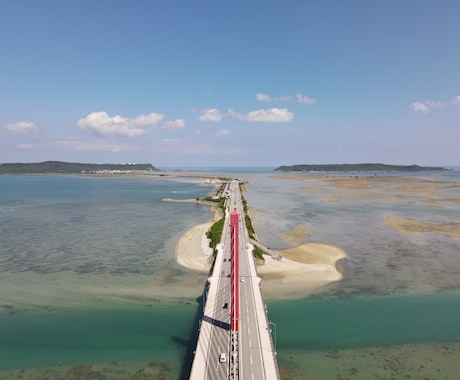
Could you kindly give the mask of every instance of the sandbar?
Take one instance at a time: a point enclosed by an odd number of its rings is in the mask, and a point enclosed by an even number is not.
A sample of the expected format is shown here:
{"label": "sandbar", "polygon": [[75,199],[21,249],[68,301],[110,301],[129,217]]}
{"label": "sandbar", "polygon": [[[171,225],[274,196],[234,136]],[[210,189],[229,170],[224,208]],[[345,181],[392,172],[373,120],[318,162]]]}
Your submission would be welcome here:
{"label": "sandbar", "polygon": [[399,232],[404,233],[414,234],[427,233],[434,233],[449,236],[456,237],[460,237],[460,223],[458,222],[434,223],[430,223],[416,220],[412,218],[405,218],[393,216],[387,216],[386,221],[390,227]]}
{"label": "sandbar", "polygon": [[[342,274],[338,268],[337,261],[347,257],[345,251],[333,245],[321,243],[306,243],[293,248],[276,252],[283,256],[281,260],[272,259],[269,255],[265,255],[265,263],[257,266],[258,273],[263,280],[262,289],[266,299],[291,299],[306,297],[321,287],[328,284],[342,279]],[[212,262],[212,250],[209,246],[206,232],[213,223],[209,222],[195,227],[186,232],[180,239],[176,246],[175,258],[178,263],[186,268],[201,272],[209,272]]]}

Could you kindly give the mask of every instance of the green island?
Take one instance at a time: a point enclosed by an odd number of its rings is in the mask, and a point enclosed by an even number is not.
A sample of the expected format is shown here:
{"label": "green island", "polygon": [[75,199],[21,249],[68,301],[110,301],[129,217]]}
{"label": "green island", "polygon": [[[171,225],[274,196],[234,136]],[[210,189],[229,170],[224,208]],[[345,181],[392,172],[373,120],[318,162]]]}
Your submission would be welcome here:
{"label": "green island", "polygon": [[410,172],[433,171],[443,171],[448,169],[441,167],[428,167],[416,165],[391,165],[379,163],[362,163],[360,164],[300,164],[288,166],[281,166],[273,170],[275,171],[286,172],[357,172]]}
{"label": "green island", "polygon": [[73,163],[57,161],[44,161],[46,162],[34,163],[0,163],[0,174],[119,174],[140,173],[157,171],[159,170],[150,164],[136,164],[132,163],[120,164],[102,164],[80,163]]}

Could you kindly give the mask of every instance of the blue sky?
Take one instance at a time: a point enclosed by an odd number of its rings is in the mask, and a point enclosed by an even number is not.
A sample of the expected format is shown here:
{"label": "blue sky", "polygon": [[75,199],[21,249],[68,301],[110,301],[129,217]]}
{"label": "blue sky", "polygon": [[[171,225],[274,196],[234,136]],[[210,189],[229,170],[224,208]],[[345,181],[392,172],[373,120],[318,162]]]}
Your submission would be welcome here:
{"label": "blue sky", "polygon": [[294,164],[383,162],[391,164],[460,165],[460,2],[456,0],[316,1],[144,1],[92,0],[70,1],[0,0],[0,162],[35,162],[47,160],[104,163],[128,162],[151,163],[158,167],[215,166],[273,166]]}

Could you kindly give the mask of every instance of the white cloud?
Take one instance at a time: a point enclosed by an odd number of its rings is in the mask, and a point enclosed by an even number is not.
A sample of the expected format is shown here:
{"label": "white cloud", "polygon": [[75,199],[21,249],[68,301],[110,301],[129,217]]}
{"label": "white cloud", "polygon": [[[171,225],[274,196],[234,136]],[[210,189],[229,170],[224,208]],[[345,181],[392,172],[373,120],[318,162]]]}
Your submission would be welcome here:
{"label": "white cloud", "polygon": [[290,101],[292,98],[288,96],[282,96],[273,98],[265,94],[261,93],[257,93],[256,96],[257,100],[267,102],[287,101]]}
{"label": "white cloud", "polygon": [[199,121],[206,122],[217,122],[222,120],[222,116],[221,112],[217,109],[205,109],[199,119]]}
{"label": "white cloud", "polygon": [[185,127],[185,121],[182,119],[177,119],[173,121],[169,121],[165,122],[162,128],[168,130],[175,130],[180,129]]}
{"label": "white cloud", "polygon": [[270,102],[272,101],[271,97],[268,96],[268,95],[261,93],[257,93],[256,96],[257,100],[261,101]]}
{"label": "white cloud", "polygon": [[425,102],[426,105],[432,108],[440,108],[446,105],[442,102],[438,102],[429,100]]}
{"label": "white cloud", "polygon": [[308,96],[303,95],[299,93],[300,94],[296,94],[296,97],[299,103],[305,104],[309,104],[308,105],[316,103],[317,101],[316,99],[308,97]]}
{"label": "white cloud", "polygon": [[225,130],[221,130],[216,133],[215,136],[219,136],[230,135],[231,133],[231,131],[227,129],[223,129]]}
{"label": "white cloud", "polygon": [[141,115],[133,119],[118,115],[111,117],[105,112],[92,112],[84,118],[79,120],[77,123],[78,128],[88,133],[100,136],[126,136],[131,137],[144,134],[150,130],[159,122],[164,118],[164,114],[155,113],[151,113],[147,115]]}
{"label": "white cloud", "polygon": [[428,107],[423,103],[418,101],[411,104],[410,108],[416,112],[421,112],[425,114],[429,112],[430,111],[429,107]]}
{"label": "white cloud", "polygon": [[294,114],[290,112],[285,108],[272,108],[270,109],[265,109],[254,111],[244,114],[238,113],[231,109],[228,109],[228,114],[232,117],[241,120],[255,122],[273,122],[277,123],[284,122],[289,122],[293,120]]}
{"label": "white cloud", "polygon": [[33,132],[37,130],[38,128],[34,123],[30,122],[20,121],[22,122],[10,123],[4,125],[4,129],[12,133],[17,133],[24,134]]}
{"label": "white cloud", "polygon": [[[423,102],[416,101],[418,102],[416,102],[412,103],[410,107],[412,110],[421,112],[425,114],[430,112],[433,109],[439,109],[443,107],[448,106],[451,102],[443,102],[437,101],[427,100]],[[460,104],[460,96],[456,96],[451,103],[456,104]]]}

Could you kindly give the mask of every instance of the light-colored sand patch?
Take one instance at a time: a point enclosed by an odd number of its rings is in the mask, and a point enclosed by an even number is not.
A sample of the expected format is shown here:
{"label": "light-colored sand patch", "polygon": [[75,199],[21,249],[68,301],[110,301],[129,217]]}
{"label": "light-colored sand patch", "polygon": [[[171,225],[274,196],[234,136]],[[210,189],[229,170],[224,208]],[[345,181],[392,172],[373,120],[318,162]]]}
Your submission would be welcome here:
{"label": "light-colored sand patch", "polygon": [[441,179],[435,180],[417,176],[364,176],[354,175],[344,176],[296,174],[272,176],[274,178],[300,180],[304,183],[304,192],[311,194],[320,194],[322,197],[322,202],[333,203],[337,203],[355,201],[376,201],[385,202],[393,204],[412,204],[432,208],[440,208],[445,207],[450,203],[459,204],[460,200],[454,197],[446,196],[445,191],[449,192],[456,188],[451,182]]}
{"label": "light-colored sand patch", "polygon": [[210,222],[196,226],[185,233],[180,239],[176,246],[175,257],[178,264],[190,269],[202,272],[208,272],[212,264],[212,248],[209,247],[209,241],[206,236],[206,232],[210,227],[214,223]]}
{"label": "light-colored sand patch", "polygon": [[[175,276],[167,285],[159,286],[163,279],[145,274],[126,274],[120,275],[116,274],[78,273],[71,271],[64,271],[53,273],[38,273],[29,271],[16,273],[1,273],[0,278],[2,285],[0,289],[0,312],[16,309],[38,309],[65,308],[98,303],[125,302],[143,303],[156,302],[186,302],[196,298],[202,289],[204,278],[193,280],[198,274],[191,276]],[[183,282],[189,282],[189,286],[185,287]]]}
{"label": "light-colored sand patch", "polygon": [[309,236],[311,232],[308,228],[302,226],[298,226],[291,232],[285,233],[283,236],[284,239],[295,244],[298,244],[303,240]]}
{"label": "light-colored sand patch", "polygon": [[210,202],[204,201],[201,203],[211,206],[211,210],[214,214],[213,221],[196,226],[185,233],[179,240],[175,249],[175,256],[176,262],[184,267],[201,272],[209,272],[213,261],[213,250],[209,246],[209,240],[206,236],[206,233],[213,224],[218,220],[223,217],[223,210],[219,206],[217,202]]}
{"label": "light-colored sand patch", "polygon": [[282,260],[275,260],[268,256],[265,256],[265,264],[257,268],[258,272],[264,280],[262,286],[264,292],[268,298],[273,299],[299,298],[308,296],[320,287],[325,285],[342,279],[342,275],[337,269],[336,261],[347,257],[345,251],[336,246],[320,243],[307,243],[294,248],[289,249],[277,252],[283,256]]}
{"label": "light-colored sand patch", "polygon": [[306,243],[294,248],[281,251],[280,252],[285,258],[306,264],[322,264],[335,265],[336,261],[347,257],[346,252],[340,248],[331,244],[319,243]]}
{"label": "light-colored sand patch", "polygon": [[[257,268],[259,274],[264,280],[262,288],[269,299],[280,299],[305,297],[319,287],[342,279],[342,274],[337,270],[336,261],[346,257],[346,253],[339,248],[328,244],[318,243],[307,243],[278,253],[284,256],[281,260],[275,260],[265,254],[265,263]],[[176,247],[176,261],[184,267],[201,272],[208,272],[212,263],[212,250],[209,246],[205,234],[212,223],[207,223],[195,227],[190,230],[181,238]]]}
{"label": "light-colored sand patch", "polygon": [[392,216],[387,216],[386,221],[393,229],[399,232],[406,233],[414,234],[427,233],[434,233],[443,235],[456,237],[460,237],[460,223],[458,222],[439,223],[439,224],[423,222],[410,218],[403,218]]}

